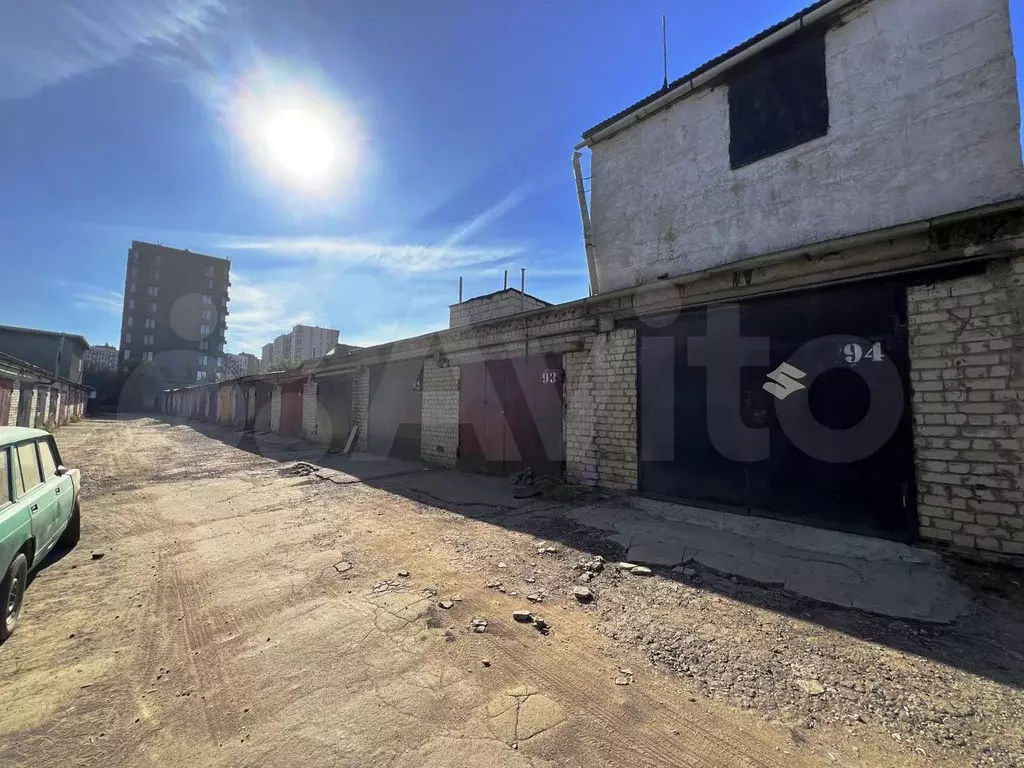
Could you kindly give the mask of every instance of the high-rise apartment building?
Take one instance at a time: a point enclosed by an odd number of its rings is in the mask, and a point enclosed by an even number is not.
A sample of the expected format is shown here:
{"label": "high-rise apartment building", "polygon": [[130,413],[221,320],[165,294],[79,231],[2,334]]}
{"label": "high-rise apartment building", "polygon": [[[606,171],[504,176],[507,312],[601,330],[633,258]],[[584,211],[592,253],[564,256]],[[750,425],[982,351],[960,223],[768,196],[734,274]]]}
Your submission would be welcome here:
{"label": "high-rise apartment building", "polygon": [[286,360],[292,360],[292,339],[291,334],[282,334],[275,339],[273,343],[273,363],[276,364]]}
{"label": "high-rise apartment building", "polygon": [[216,380],[221,367],[227,325],[229,276],[230,264],[229,260],[134,240],[128,254],[125,284],[121,340],[121,359],[147,361],[164,371],[172,382],[182,384]]}
{"label": "high-rise apartment building", "polygon": [[291,333],[292,339],[292,359],[298,362],[324,356],[337,344],[340,334],[339,330],[324,328],[317,326],[295,325]]}
{"label": "high-rise apartment building", "polygon": [[340,332],[335,329],[324,328],[317,326],[295,325],[290,333],[279,335],[274,341],[264,345],[262,349],[264,369],[269,370],[268,366],[278,365],[286,360],[296,363],[327,355],[338,342]]}
{"label": "high-rise apartment building", "polygon": [[258,374],[262,371],[261,360],[252,354],[243,352],[236,354],[226,353],[223,357],[223,364],[221,372],[221,378],[226,379],[231,379]]}

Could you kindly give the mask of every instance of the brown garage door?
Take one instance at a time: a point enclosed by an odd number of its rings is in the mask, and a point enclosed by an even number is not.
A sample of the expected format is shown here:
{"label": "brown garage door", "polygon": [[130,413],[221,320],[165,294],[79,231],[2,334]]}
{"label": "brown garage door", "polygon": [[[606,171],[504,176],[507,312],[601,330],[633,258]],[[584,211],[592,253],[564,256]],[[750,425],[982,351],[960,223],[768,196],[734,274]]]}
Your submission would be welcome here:
{"label": "brown garage door", "polygon": [[299,380],[282,384],[281,402],[280,434],[297,438],[302,436],[302,401],[304,380]]}
{"label": "brown garage door", "polygon": [[351,426],[352,389],[350,377],[334,376],[317,378],[318,424],[317,431],[319,440],[329,443],[334,448],[343,448]]}
{"label": "brown garage door", "polygon": [[422,399],[422,380],[423,360],[417,359],[385,363],[372,367],[370,373],[370,402],[369,407],[367,445],[371,453],[418,461],[420,454]]}
{"label": "brown garage door", "polygon": [[539,476],[561,477],[564,457],[563,430],[563,375],[560,355],[539,355],[462,365],[460,372],[460,432],[459,467],[467,470],[503,474],[529,467]]}

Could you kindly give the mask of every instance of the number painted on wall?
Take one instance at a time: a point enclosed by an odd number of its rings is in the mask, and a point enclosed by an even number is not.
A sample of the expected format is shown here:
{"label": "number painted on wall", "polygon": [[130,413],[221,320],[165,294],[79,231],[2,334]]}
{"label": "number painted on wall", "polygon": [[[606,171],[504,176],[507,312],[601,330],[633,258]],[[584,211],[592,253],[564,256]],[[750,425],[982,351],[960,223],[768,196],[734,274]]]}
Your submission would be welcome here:
{"label": "number painted on wall", "polygon": [[543,384],[557,384],[559,380],[559,372],[555,370],[547,370],[542,373],[541,380]]}
{"label": "number painted on wall", "polygon": [[875,342],[866,352],[860,343],[850,343],[845,345],[842,350],[846,362],[855,365],[863,360],[869,360],[877,363],[885,360],[881,342]]}

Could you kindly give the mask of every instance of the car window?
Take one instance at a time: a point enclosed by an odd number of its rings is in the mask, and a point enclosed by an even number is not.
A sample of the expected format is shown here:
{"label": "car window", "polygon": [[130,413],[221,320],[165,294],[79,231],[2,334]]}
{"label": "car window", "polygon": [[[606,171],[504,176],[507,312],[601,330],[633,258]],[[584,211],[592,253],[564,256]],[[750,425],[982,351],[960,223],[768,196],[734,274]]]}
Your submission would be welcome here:
{"label": "car window", "polygon": [[42,483],[39,466],[34,442],[20,444],[16,448],[21,472],[22,486],[25,492],[29,492]]}
{"label": "car window", "polygon": [[8,455],[10,462],[10,472],[12,476],[15,495],[16,498],[20,498],[24,495],[25,489],[21,474],[17,451],[12,447]]}
{"label": "car window", "polygon": [[45,482],[55,477],[57,464],[50,441],[44,438],[38,442],[39,454],[43,481]]}
{"label": "car window", "polygon": [[0,506],[11,502],[10,477],[8,458],[8,451],[5,449],[0,449]]}

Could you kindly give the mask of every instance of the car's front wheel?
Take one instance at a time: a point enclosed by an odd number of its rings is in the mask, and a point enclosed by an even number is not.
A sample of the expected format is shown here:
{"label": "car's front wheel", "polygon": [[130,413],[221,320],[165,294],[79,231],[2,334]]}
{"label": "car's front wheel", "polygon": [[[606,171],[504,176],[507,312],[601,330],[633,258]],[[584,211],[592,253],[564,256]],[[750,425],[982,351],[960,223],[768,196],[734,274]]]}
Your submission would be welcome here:
{"label": "car's front wheel", "polygon": [[0,642],[6,640],[14,631],[21,613],[24,593],[27,586],[28,576],[28,561],[24,553],[19,553],[11,564],[3,580],[0,584],[0,605],[4,610],[3,621],[0,625]]}
{"label": "car's front wheel", "polygon": [[74,547],[79,543],[80,537],[80,511],[79,502],[76,500],[69,520],[58,542],[58,546],[63,549],[69,549]]}

